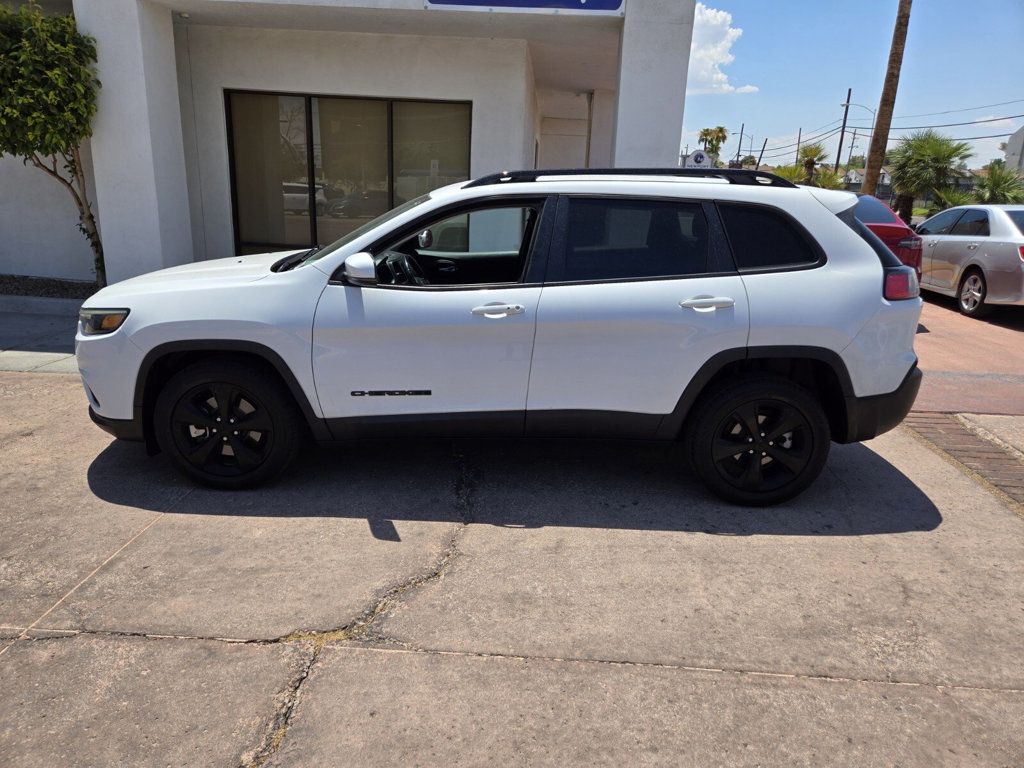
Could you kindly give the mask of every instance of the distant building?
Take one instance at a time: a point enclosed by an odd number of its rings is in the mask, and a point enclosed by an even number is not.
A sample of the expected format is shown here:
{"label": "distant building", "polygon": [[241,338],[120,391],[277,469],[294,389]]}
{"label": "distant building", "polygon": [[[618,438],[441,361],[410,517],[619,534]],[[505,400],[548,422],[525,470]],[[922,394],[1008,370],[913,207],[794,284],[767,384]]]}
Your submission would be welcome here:
{"label": "distant building", "polygon": [[1024,127],[1021,127],[1009,137],[1006,143],[1006,148],[1004,152],[1005,163],[1006,167],[1014,169],[1020,173],[1024,174]]}
{"label": "distant building", "polygon": [[[856,169],[850,168],[843,177],[843,183],[849,186],[854,185],[859,189],[862,183],[866,169],[862,168]],[[891,176],[888,169],[883,167],[879,177],[878,184],[887,187],[891,186]]]}

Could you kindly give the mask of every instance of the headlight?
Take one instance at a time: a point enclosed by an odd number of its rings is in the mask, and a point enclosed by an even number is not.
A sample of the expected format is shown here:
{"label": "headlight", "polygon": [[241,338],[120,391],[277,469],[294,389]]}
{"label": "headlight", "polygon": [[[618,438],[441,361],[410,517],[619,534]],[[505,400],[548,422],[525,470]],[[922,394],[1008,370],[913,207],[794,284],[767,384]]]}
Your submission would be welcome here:
{"label": "headlight", "polygon": [[128,309],[84,309],[80,310],[79,317],[82,333],[86,335],[95,335],[108,334],[114,332],[122,325],[129,313]]}

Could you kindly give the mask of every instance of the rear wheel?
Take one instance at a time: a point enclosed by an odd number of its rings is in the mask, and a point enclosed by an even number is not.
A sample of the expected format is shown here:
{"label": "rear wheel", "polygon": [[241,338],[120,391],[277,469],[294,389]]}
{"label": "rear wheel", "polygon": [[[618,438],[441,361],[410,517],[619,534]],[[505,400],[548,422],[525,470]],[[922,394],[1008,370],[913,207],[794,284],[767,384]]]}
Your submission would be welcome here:
{"label": "rear wheel", "polygon": [[703,399],[695,407],[696,418],[687,434],[687,450],[696,473],[714,494],[732,503],[756,506],[775,504],[792,498],[807,488],[823,470],[830,446],[829,425],[820,403],[810,392],[784,379],[768,375],[755,375],[737,379]]}
{"label": "rear wheel", "polygon": [[958,293],[958,306],[961,313],[970,317],[982,317],[990,313],[991,307],[985,303],[987,292],[987,285],[983,273],[977,269],[972,269],[965,274],[961,281]]}
{"label": "rear wheel", "polygon": [[258,365],[240,359],[236,362],[199,363],[184,369],[173,377],[159,394],[154,412],[154,432],[161,449],[169,455],[178,469],[192,480],[213,487],[231,489],[255,486],[279,475],[299,450],[301,437],[301,418],[288,391],[274,374]]}

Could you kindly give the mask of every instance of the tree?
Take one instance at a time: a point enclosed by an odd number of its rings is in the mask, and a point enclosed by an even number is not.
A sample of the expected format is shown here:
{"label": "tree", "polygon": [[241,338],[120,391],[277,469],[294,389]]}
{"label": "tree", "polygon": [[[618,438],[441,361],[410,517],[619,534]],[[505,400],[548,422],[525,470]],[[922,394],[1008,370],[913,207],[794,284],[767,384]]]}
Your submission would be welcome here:
{"label": "tree", "polygon": [[819,143],[814,143],[802,146],[799,152],[799,156],[804,172],[803,183],[807,185],[814,185],[814,178],[816,165],[826,163],[828,156],[823,145]]}
{"label": "tree", "polygon": [[728,138],[728,133],[726,129],[720,125],[714,128],[704,128],[699,132],[698,139],[702,144],[706,152],[717,157],[722,146]]}
{"label": "tree", "polygon": [[865,173],[861,189],[862,193],[874,195],[885,155],[900,75],[911,8],[912,0],[899,0],[899,2],[886,73],[869,150]]}
{"label": "tree", "polygon": [[890,167],[894,188],[896,192],[896,212],[908,223],[911,218],[914,199],[945,191],[956,177],[966,172],[965,163],[972,153],[969,144],[954,140],[931,129],[913,133],[901,139],[891,153],[892,159]]}
{"label": "tree", "polygon": [[[811,182],[809,186],[813,186],[826,189],[843,189],[842,174],[835,172],[831,169],[823,166],[815,169]],[[806,168],[800,164],[776,167],[771,172],[789,181],[794,183],[807,185],[806,178]]]}
{"label": "tree", "polygon": [[858,155],[852,155],[849,159],[848,163],[849,167],[854,168],[863,168],[865,163],[865,156],[862,154]]}
{"label": "tree", "polygon": [[80,149],[81,143],[91,135],[91,121],[96,111],[96,97],[100,85],[95,75],[96,49],[94,40],[79,33],[72,15],[46,16],[33,1],[15,11],[0,5],[0,110],[0,153],[18,157],[52,177],[70,193],[79,211],[79,227],[92,247],[97,282],[102,286],[106,282],[102,245],[87,191]]}
{"label": "tree", "polygon": [[986,204],[1015,204],[1024,203],[1024,179],[1012,169],[1008,169],[1001,163],[992,162],[987,166],[988,174],[979,178],[975,188],[975,202]]}
{"label": "tree", "polygon": [[752,165],[756,165],[757,161],[756,157],[750,154],[742,157],[740,161],[742,166]]}

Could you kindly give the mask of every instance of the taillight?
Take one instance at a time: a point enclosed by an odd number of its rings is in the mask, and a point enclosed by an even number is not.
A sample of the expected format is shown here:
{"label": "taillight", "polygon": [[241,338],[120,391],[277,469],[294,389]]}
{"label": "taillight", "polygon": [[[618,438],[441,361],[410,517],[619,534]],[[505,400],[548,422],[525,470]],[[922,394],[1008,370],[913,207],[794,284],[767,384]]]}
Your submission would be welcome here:
{"label": "taillight", "polygon": [[890,301],[912,299],[919,297],[919,285],[916,273],[912,268],[901,266],[885,268],[884,291],[884,298]]}
{"label": "taillight", "polygon": [[904,238],[897,243],[898,247],[914,250],[921,250],[923,246],[923,239],[916,235]]}
{"label": "taillight", "polygon": [[1024,261],[1024,245],[1023,245],[1019,247],[1019,254],[1022,261]]}

